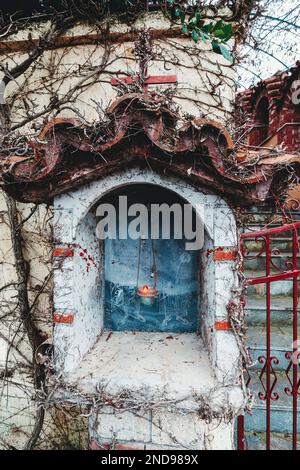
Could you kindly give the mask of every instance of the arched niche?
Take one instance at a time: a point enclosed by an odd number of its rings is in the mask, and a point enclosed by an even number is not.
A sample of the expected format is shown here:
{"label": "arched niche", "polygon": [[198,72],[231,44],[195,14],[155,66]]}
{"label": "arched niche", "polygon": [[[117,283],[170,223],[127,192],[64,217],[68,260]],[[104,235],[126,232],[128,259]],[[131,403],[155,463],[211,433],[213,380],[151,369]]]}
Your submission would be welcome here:
{"label": "arched niche", "polygon": [[111,192],[128,185],[155,185],[176,194],[192,205],[203,223],[205,236],[200,256],[201,271],[199,312],[202,340],[208,353],[215,373],[222,382],[232,383],[236,378],[238,371],[239,353],[235,338],[231,331],[222,331],[214,326],[227,320],[227,306],[236,294],[238,285],[238,279],[234,268],[235,262],[233,255],[237,248],[237,238],[235,218],[233,212],[226,202],[218,196],[200,191],[187,182],[176,178],[139,169],[133,169],[111,175],[83,186],[73,191],[56,197],[54,203],[54,239],[57,247],[74,249],[71,256],[55,260],[54,281],[54,309],[57,314],[72,317],[71,323],[59,322],[55,324],[54,341],[57,368],[70,377],[95,345],[103,333],[104,325],[104,304],[103,300],[104,284],[104,267],[103,252],[95,235],[96,219],[94,210],[96,203]]}
{"label": "arched niche", "polygon": [[250,145],[255,146],[259,146],[264,143],[267,139],[269,135],[270,113],[270,108],[269,110],[270,105],[269,100],[267,96],[262,96],[259,100],[255,108],[254,113],[254,120],[253,118],[254,127],[250,135]]}

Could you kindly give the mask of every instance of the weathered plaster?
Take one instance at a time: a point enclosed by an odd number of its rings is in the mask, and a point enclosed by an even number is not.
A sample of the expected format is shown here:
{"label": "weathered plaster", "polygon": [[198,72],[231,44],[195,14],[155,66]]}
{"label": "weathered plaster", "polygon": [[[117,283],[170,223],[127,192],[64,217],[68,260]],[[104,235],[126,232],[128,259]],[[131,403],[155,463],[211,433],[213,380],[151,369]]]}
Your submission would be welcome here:
{"label": "weathered plaster", "polygon": [[[112,190],[130,184],[145,183],[155,184],[172,191],[180,195],[195,208],[205,227],[205,232],[212,241],[212,247],[217,247],[215,240],[220,243],[221,239],[220,233],[226,228],[226,235],[223,246],[236,247],[236,233],[234,229],[234,220],[230,209],[225,202],[213,195],[201,193],[188,184],[177,179],[167,178],[150,171],[142,171],[137,169],[120,173],[92,183],[56,198],[54,204],[55,217],[54,236],[57,244],[76,246],[74,258],[66,261],[67,265],[61,269],[55,269],[54,279],[58,297],[54,296],[55,309],[70,309],[75,315],[75,320],[73,325],[56,324],[55,333],[55,342],[58,351],[66,351],[60,357],[59,364],[68,372],[76,368],[78,360],[82,360],[85,354],[94,344],[98,335],[102,333],[101,309],[103,310],[99,281],[100,276],[94,265],[87,273],[82,260],[78,255],[83,246],[95,260],[99,270],[102,262],[99,260],[100,246],[95,238],[95,223],[88,220],[93,216],[89,212],[98,200]],[[237,278],[232,271],[233,261],[224,263],[213,263],[208,283],[215,285],[214,289],[207,285],[207,289],[203,289],[203,295],[212,295],[208,308],[214,313],[203,313],[203,319],[207,329],[213,329],[216,318],[226,318],[226,307],[231,297],[231,291],[237,288]],[[224,369],[224,358],[220,359],[223,379],[227,376],[232,369],[233,355],[238,362],[239,355],[238,350],[234,349],[228,360],[227,368]],[[213,362],[218,363],[217,346],[212,347]],[[99,302],[96,298],[97,288],[93,287],[93,294],[90,295],[90,284],[98,286]],[[217,334],[220,339],[220,343],[230,341],[227,337]],[[59,338],[68,338],[71,342],[68,346],[66,341],[60,341]],[[62,284],[66,290],[61,297],[60,291]],[[91,320],[93,324],[91,334],[88,334]],[[89,310],[94,312],[92,317],[88,314]],[[205,271],[206,262],[202,262]],[[78,289],[79,284],[82,288]]]}

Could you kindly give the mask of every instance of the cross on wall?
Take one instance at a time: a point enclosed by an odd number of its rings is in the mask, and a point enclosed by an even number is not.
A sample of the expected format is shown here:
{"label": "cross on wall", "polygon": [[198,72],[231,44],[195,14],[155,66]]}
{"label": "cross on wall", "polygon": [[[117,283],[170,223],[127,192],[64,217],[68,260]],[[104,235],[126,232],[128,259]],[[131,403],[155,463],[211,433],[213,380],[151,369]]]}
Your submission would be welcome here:
{"label": "cross on wall", "polygon": [[150,61],[154,59],[156,54],[154,50],[151,36],[149,32],[141,32],[135,42],[134,49],[134,54],[137,60],[139,67],[139,72],[134,76],[116,77],[111,79],[111,85],[116,86],[122,84],[130,85],[136,83],[142,85],[144,93],[147,93],[149,85],[168,84],[177,84],[177,75],[160,75],[152,76],[148,74]]}

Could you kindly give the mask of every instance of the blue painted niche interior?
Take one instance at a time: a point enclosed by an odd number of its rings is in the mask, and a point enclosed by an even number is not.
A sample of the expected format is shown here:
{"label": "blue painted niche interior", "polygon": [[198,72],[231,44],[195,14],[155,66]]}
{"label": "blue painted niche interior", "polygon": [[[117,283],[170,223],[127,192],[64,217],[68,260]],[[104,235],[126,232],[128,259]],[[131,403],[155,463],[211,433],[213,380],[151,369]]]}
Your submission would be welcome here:
{"label": "blue painted niche interior", "polygon": [[[199,260],[199,251],[186,251],[185,246],[185,240],[163,239],[154,240],[153,245],[149,239],[142,242],[141,248],[139,286],[146,284],[152,287],[151,268],[153,261],[152,251],[154,246],[157,274],[157,282],[158,294],[153,305],[144,305],[137,293],[137,277],[139,245],[141,241],[129,239],[125,240],[118,238],[114,240],[108,239],[104,241],[105,273],[105,303],[104,326],[106,330],[117,331],[178,332],[194,332],[198,330]],[[118,197],[125,194],[128,198],[128,205],[139,202],[148,205],[152,203],[178,203],[182,205],[186,202],[174,193],[154,185],[147,184],[143,185],[128,185],[117,192],[113,192],[100,201],[115,205],[118,221]],[[171,217],[171,234],[174,223]]]}

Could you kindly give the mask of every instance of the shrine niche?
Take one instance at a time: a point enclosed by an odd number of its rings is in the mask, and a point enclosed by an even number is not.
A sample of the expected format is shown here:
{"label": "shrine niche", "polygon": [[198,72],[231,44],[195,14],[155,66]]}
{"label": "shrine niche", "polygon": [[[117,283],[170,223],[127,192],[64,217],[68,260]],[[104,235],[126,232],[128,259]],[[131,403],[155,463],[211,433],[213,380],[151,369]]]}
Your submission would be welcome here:
{"label": "shrine niche", "polygon": [[[147,409],[148,403],[176,401],[171,415],[187,434],[197,406],[197,401],[211,395],[211,413],[218,413],[220,394],[226,393],[231,406],[239,408],[244,400],[236,384],[239,367],[239,351],[228,321],[227,306],[233,299],[238,286],[238,279],[232,268],[236,257],[236,228],[232,211],[222,199],[209,193],[202,193],[179,179],[136,168],[112,175],[56,197],[54,233],[57,246],[56,251],[54,302],[56,323],[54,337],[57,372],[64,375],[65,383],[78,392],[116,397],[126,390],[130,398],[140,403],[141,410]],[[115,247],[118,241],[100,243],[95,234],[97,222],[94,209],[100,201],[111,201],[113,195],[126,193],[141,199],[141,188],[144,196],[150,187],[160,202],[185,200],[197,209],[205,227],[204,247],[199,251],[189,252],[183,249],[181,254],[176,240],[155,240],[168,247],[167,260],[162,262],[164,250],[156,250],[157,287],[158,291],[154,304],[145,305],[137,293],[138,240],[122,240],[124,250],[130,255],[126,261]],[[151,248],[140,271],[141,284],[154,282],[146,268],[153,264]],[[182,260],[188,257],[188,263],[177,283],[180,255]],[[96,415],[99,422],[115,412],[111,409]],[[112,435],[103,435],[99,423],[98,440],[112,439]],[[226,431],[228,447],[232,436],[232,424]],[[166,436],[162,436],[155,441],[157,445],[166,445]],[[195,433],[192,438],[197,449],[200,437]],[[124,419],[125,427],[130,426],[122,412],[117,421]],[[191,413],[190,418],[180,419],[181,412]],[[69,257],[62,254],[71,246],[73,250]],[[178,295],[181,300],[180,309],[176,305]],[[118,265],[111,264],[118,255]],[[174,242],[178,257],[171,247]],[[145,425],[150,419],[147,410]],[[122,405],[126,410],[126,397]]]}

